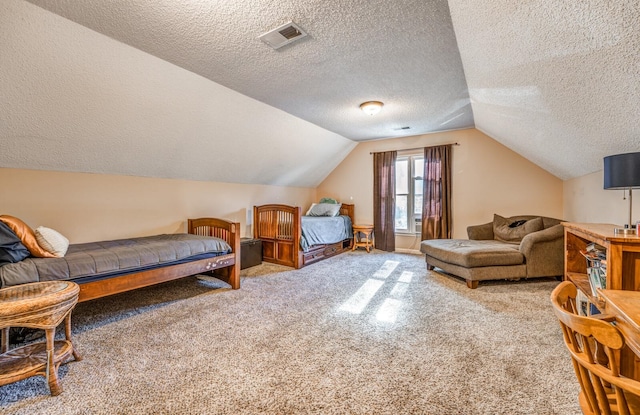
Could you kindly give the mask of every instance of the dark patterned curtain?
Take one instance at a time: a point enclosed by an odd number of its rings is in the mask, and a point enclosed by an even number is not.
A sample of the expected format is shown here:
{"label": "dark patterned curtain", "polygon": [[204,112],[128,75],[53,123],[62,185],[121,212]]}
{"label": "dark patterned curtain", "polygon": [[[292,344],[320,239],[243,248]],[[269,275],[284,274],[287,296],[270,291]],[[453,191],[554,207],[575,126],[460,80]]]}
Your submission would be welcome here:
{"label": "dark patterned curtain", "polygon": [[433,239],[446,239],[451,238],[452,221],[451,206],[451,152],[452,144],[439,146],[426,147],[424,152],[423,207],[421,240]]}
{"label": "dark patterned curtain", "polygon": [[386,251],[395,251],[395,165],[397,154],[396,150],[391,152],[374,153],[374,240],[375,248]]}

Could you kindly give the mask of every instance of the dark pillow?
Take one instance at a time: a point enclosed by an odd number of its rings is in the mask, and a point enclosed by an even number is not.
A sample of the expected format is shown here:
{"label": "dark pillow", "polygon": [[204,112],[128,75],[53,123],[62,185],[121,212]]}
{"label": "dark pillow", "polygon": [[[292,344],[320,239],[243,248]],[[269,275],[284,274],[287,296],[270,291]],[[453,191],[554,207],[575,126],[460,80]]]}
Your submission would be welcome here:
{"label": "dark pillow", "polygon": [[9,263],[13,263],[21,261],[29,256],[30,252],[8,225],[1,221],[0,222],[0,266]]}
{"label": "dark pillow", "polygon": [[27,248],[34,257],[45,258],[55,258],[56,256],[40,247],[36,239],[34,231],[23,221],[16,217],[8,215],[0,215],[0,221],[6,224],[20,240],[23,245],[27,247]]}
{"label": "dark pillow", "polygon": [[526,235],[533,232],[539,231],[544,229],[542,218],[540,217],[528,220],[521,225],[513,228],[509,227],[512,221],[510,219],[504,218],[494,213],[493,230],[495,239],[504,242],[516,244],[519,244]]}
{"label": "dark pillow", "polygon": [[522,225],[528,221],[526,220],[518,220],[513,222],[508,226],[511,228],[515,228]]}

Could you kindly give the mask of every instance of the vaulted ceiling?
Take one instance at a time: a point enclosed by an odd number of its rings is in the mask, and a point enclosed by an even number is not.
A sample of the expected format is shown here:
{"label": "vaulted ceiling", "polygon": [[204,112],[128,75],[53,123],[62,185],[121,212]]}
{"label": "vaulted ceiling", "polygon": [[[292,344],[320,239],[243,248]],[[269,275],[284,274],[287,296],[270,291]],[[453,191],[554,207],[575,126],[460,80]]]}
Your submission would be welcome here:
{"label": "vaulted ceiling", "polygon": [[[469,127],[474,125],[463,71],[446,0],[407,0],[393,4],[379,0],[215,0],[160,1],[156,0],[87,1],[65,0],[30,0],[31,2],[98,32],[196,73],[215,82],[353,140],[362,140]],[[259,40],[258,36],[291,20],[307,32],[307,37],[276,50]],[[386,104],[383,112],[374,119],[362,115],[358,104],[370,100],[381,100]]]}
{"label": "vaulted ceiling", "polygon": [[509,0],[478,0],[471,3],[463,0],[449,0],[451,13],[465,72],[477,128],[562,179],[576,177],[602,169],[602,158],[608,155],[640,150],[640,27],[640,0],[588,0],[584,1],[556,0],[513,1]]}
{"label": "vaulted ceiling", "polygon": [[[117,41],[158,58],[327,131],[300,141],[298,125],[268,140],[274,148],[287,148],[297,163],[274,161],[276,168],[257,166],[257,160],[245,159],[246,169],[255,169],[238,180],[242,182],[310,186],[317,184],[358,141],[475,127],[564,180],[601,169],[602,156],[640,150],[640,7],[638,0],[606,1],[536,0],[522,3],[509,0],[411,0],[392,2],[377,0],[111,0],[28,0],[32,4]],[[141,156],[153,143],[151,137],[139,154],[130,154],[131,162],[115,169],[118,173],[228,181],[235,181],[234,177],[148,167]],[[197,140],[214,142],[217,150],[245,156],[251,137],[260,136],[261,124],[245,113],[246,123],[256,123],[254,129],[233,139],[233,130]],[[276,51],[259,40],[258,36],[292,19],[309,35]],[[364,115],[357,106],[368,99],[384,101],[383,111],[374,117]],[[21,146],[13,142],[11,159],[0,155],[0,166],[19,167]],[[92,169],[97,172],[109,172],[123,160],[106,158],[105,167]],[[264,108],[250,103],[257,118],[270,116]],[[277,179],[278,173],[299,171],[299,178]],[[71,170],[91,170],[80,161],[81,153]],[[252,150],[262,154],[269,149],[258,142]],[[301,156],[311,150],[316,165]],[[91,166],[100,166],[100,160],[93,154]],[[8,120],[14,123],[19,116],[10,114]],[[86,143],[87,154],[97,149]],[[13,67],[12,76],[19,81],[18,71]],[[25,161],[37,150],[35,143]]]}

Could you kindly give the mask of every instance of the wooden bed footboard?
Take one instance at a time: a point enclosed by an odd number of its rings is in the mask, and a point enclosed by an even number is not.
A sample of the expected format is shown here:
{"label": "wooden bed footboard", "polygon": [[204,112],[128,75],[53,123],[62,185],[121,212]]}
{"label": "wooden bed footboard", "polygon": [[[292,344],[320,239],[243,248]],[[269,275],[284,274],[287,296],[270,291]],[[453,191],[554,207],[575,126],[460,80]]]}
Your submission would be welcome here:
{"label": "wooden bed footboard", "polygon": [[[300,249],[301,229],[301,207],[278,204],[269,204],[260,206],[254,206],[253,216],[254,220],[254,238],[261,240],[263,249],[263,261],[289,266],[298,269],[306,265],[340,253],[351,248],[351,239],[328,245],[317,245],[311,248],[307,254]],[[354,224],[354,204],[342,204],[339,214],[349,216]]]}
{"label": "wooden bed footboard", "polygon": [[[231,254],[233,263],[227,262],[224,264],[211,264],[212,268],[207,270],[210,273],[230,284],[233,289],[240,289],[240,223],[216,218],[198,218],[198,219],[188,219],[188,233],[197,235],[217,237],[224,240],[231,246],[232,250]],[[219,270],[214,273],[213,270]]]}
{"label": "wooden bed footboard", "polygon": [[240,224],[221,219],[211,218],[188,219],[188,233],[203,236],[214,236],[224,240],[232,247],[232,253],[175,265],[170,265],[158,268],[87,283],[80,284],[79,301],[86,301],[151,285],[197,274],[210,274],[230,284],[233,289],[240,289]]}
{"label": "wooden bed footboard", "polygon": [[298,253],[300,244],[301,228],[301,208],[297,207],[279,204],[268,204],[270,205],[254,206],[254,238],[262,240],[263,258],[264,261],[292,267],[296,268],[300,268]]}

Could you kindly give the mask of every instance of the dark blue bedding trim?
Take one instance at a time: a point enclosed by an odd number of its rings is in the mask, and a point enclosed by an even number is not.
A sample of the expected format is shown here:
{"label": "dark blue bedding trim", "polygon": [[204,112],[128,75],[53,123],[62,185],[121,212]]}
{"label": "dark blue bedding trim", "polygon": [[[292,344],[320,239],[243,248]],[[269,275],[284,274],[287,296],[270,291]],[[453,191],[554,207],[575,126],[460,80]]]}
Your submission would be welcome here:
{"label": "dark blue bedding trim", "polygon": [[78,278],[71,279],[69,280],[79,284],[88,283],[124,275],[133,274],[144,271],[161,268],[169,266],[182,264],[228,254],[224,252],[220,253],[210,252],[197,255],[171,262],[151,265],[134,269],[130,269],[97,275],[90,275]]}

